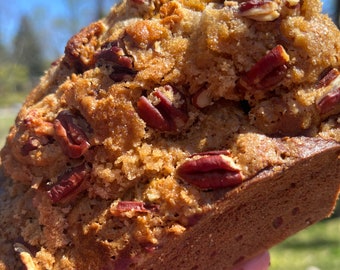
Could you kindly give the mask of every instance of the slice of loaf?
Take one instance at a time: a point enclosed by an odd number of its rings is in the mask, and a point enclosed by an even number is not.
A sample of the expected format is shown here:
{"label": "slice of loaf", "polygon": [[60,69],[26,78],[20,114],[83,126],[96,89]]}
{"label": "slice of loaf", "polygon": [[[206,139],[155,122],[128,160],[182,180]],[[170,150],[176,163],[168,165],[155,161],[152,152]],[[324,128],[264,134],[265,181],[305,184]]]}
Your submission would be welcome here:
{"label": "slice of loaf", "polygon": [[[339,160],[340,144],[312,139],[302,138],[284,141],[280,140],[272,143],[280,148],[288,147],[299,153],[295,158],[276,166],[266,168],[253,178],[229,192],[213,205],[212,209],[203,215],[200,221],[177,240],[169,239],[163,247],[157,251],[142,265],[142,269],[189,269],[230,269],[234,266],[264,251],[302,229],[318,221],[331,214],[338,194],[340,184],[339,175],[340,165]],[[291,154],[284,151],[278,154],[287,155]]]}
{"label": "slice of loaf", "polygon": [[321,4],[318,0],[174,1],[127,0],[114,7],[107,17],[86,27],[70,39],[65,48],[65,55],[52,64],[39,84],[27,97],[1,151],[1,169],[3,173],[0,197],[0,269],[16,269],[23,265],[28,269],[228,269],[255,256],[300,230],[330,215],[334,209],[340,187],[339,161],[340,149],[340,32],[327,16],[320,14]]}

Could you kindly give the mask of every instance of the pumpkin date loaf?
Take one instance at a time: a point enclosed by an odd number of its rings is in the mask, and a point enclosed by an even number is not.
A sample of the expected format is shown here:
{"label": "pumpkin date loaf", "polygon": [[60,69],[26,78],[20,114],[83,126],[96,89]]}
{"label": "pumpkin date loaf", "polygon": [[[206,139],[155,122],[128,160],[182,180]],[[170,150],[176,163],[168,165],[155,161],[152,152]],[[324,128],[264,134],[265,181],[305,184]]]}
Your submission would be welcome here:
{"label": "pumpkin date loaf", "polygon": [[250,259],[297,232],[329,216],[334,210],[340,187],[340,32],[327,15],[322,14],[320,0],[235,0],[231,1],[165,0],[125,0],[112,8],[106,17],[84,28],[67,42],[64,55],[53,63],[24,103],[1,151],[0,228],[0,269],[99,269],[232,269],[235,265]]}

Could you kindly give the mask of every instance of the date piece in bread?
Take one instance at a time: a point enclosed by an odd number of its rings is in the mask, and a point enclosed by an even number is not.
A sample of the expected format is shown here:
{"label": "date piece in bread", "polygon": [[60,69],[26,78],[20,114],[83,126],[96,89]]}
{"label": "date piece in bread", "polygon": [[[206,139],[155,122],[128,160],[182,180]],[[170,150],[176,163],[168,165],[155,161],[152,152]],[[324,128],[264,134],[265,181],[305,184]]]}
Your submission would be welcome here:
{"label": "date piece in bread", "polygon": [[113,8],[107,17],[86,27],[67,42],[64,56],[52,64],[36,88],[29,94],[18,115],[1,152],[0,235],[0,269],[18,269],[23,265],[28,269],[228,269],[262,252],[300,230],[330,215],[338,197],[340,185],[340,44],[340,32],[328,17],[322,14],[320,0],[243,0],[238,1],[154,0],[126,0]]}

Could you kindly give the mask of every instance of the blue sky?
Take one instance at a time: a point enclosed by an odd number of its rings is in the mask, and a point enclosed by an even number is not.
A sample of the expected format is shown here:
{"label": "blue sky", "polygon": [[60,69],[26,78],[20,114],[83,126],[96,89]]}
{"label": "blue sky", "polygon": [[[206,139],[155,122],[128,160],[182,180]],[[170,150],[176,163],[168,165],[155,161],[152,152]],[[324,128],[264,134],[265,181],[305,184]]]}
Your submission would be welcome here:
{"label": "blue sky", "polygon": [[[95,19],[95,4],[98,0],[12,0],[0,0],[0,35],[1,41],[7,45],[11,44],[14,36],[18,30],[20,19],[23,15],[29,16],[39,37],[47,48],[46,52],[50,58],[58,57],[63,52],[63,48],[70,36],[78,31],[83,27],[87,25]],[[103,0],[105,10],[108,10],[118,0]],[[70,18],[75,17],[75,16],[80,20],[75,24]],[[72,9],[67,3],[69,2],[74,3]]]}
{"label": "blue sky", "polygon": [[0,16],[2,25],[1,26],[6,34],[5,38],[7,39],[13,33],[17,31],[19,21],[21,16],[26,15],[34,15],[31,13],[40,12],[44,12],[48,13],[50,18],[54,18],[58,16],[63,16],[66,12],[66,7],[63,3],[63,1],[54,1],[52,8],[51,5],[51,1],[39,0],[14,0],[15,4],[14,6],[12,1],[0,1]]}
{"label": "blue sky", "polygon": [[[63,53],[63,49],[65,44],[71,35],[76,32],[82,27],[93,21],[96,0],[10,0],[0,0],[0,37],[5,44],[10,44],[17,30],[21,16],[28,15],[32,20],[40,38],[47,47],[46,53],[48,57],[54,58]],[[324,11],[333,14],[335,13],[333,6],[338,0],[324,0]],[[108,10],[113,4],[120,0],[104,0],[104,7]],[[72,16],[77,16],[80,21],[77,25],[72,25],[73,29],[70,29],[71,20]],[[66,3],[71,2],[75,3],[76,8],[72,9]]]}

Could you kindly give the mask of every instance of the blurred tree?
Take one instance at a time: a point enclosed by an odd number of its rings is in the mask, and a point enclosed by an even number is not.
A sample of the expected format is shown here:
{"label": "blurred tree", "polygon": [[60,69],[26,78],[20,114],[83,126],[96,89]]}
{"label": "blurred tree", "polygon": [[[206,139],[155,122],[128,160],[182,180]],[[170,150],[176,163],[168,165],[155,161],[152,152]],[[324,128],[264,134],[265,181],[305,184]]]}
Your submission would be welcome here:
{"label": "blurred tree", "polygon": [[96,6],[96,11],[95,18],[93,19],[98,20],[102,18],[106,15],[106,13],[104,9],[104,0],[98,0],[95,2]]}
{"label": "blurred tree", "polygon": [[11,93],[18,92],[26,93],[32,86],[31,82],[30,82],[28,69],[26,66],[18,64],[11,63],[7,62],[9,63],[1,64],[0,67],[0,94],[2,97]]}
{"label": "blurred tree", "polygon": [[336,209],[335,207],[334,212],[331,217],[334,218],[340,218],[340,201],[338,201],[337,204]]}
{"label": "blurred tree", "polygon": [[29,88],[32,86],[29,78],[28,69],[26,66],[13,62],[12,56],[10,51],[2,44],[0,39],[0,91],[1,101],[0,103],[4,103],[8,96],[12,93],[16,94],[25,92]]}
{"label": "blurred tree", "polygon": [[1,27],[2,15],[0,11],[0,64],[8,60],[9,56],[8,58],[8,51],[6,47],[3,42],[3,31],[2,33],[3,29]]}
{"label": "blurred tree", "polygon": [[340,5],[339,0],[336,5],[336,22],[339,28],[340,28]]}
{"label": "blurred tree", "polygon": [[105,5],[104,0],[87,1],[86,4],[80,5],[78,0],[66,0],[65,7],[66,5],[69,15],[67,21],[69,28],[69,30],[72,35],[76,33],[83,27],[87,25],[92,22],[100,19],[106,15]]}
{"label": "blurred tree", "polygon": [[0,61],[1,61],[0,63],[7,62],[9,58],[9,55],[7,50],[5,46],[1,43],[1,38],[0,41]]}
{"label": "blurred tree", "polygon": [[102,18],[109,12],[111,7],[118,2],[122,0],[90,0],[86,1],[72,0],[62,0],[58,1],[59,5],[63,7],[63,11],[62,15],[53,17],[50,21],[51,25],[48,26],[40,32],[41,35],[45,35],[43,31],[47,32],[54,31],[50,41],[51,46],[46,48],[50,53],[46,55],[52,55],[51,60],[63,54],[64,47],[69,38],[78,32],[79,30],[92,22]]}
{"label": "blurred tree", "polygon": [[30,21],[29,17],[23,16],[21,19],[19,29],[14,39],[14,49],[13,60],[17,63],[27,67],[29,71],[29,74],[32,78],[41,76],[43,72],[44,68],[44,63],[39,42],[39,40],[36,35]]}
{"label": "blurred tree", "polygon": [[77,0],[66,0],[66,6],[69,13],[69,15],[66,21],[66,24],[68,24],[69,30],[71,34],[71,36],[76,33],[83,27],[81,23],[82,15],[82,10],[79,6],[79,1]]}

